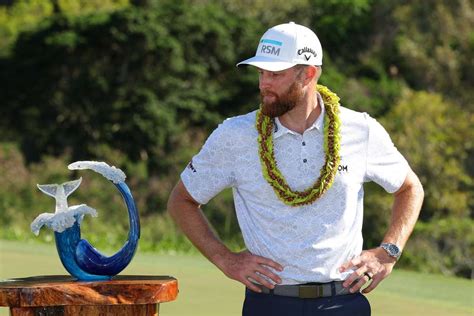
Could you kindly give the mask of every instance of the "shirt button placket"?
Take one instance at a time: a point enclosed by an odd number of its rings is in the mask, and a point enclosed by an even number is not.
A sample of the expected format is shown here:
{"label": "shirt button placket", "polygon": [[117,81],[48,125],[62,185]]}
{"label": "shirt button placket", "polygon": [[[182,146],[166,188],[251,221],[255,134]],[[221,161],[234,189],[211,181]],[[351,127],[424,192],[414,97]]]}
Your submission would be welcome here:
{"label": "shirt button placket", "polygon": [[307,160],[306,156],[307,158],[306,142],[303,137],[302,144],[301,142],[302,146],[302,156],[303,160],[302,158],[303,163],[305,163],[306,164],[308,160]]}

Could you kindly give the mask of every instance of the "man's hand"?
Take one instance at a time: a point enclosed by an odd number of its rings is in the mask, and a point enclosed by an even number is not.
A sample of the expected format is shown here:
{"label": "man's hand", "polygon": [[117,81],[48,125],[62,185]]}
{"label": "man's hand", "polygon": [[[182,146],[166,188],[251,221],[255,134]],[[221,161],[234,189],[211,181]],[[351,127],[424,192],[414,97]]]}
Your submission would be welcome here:
{"label": "man's hand", "polygon": [[350,287],[350,292],[353,293],[358,292],[367,282],[372,281],[369,286],[362,291],[364,293],[368,293],[375,289],[381,281],[390,275],[396,262],[395,258],[389,256],[382,248],[378,247],[370,250],[362,251],[361,255],[356,257],[345,263],[340,267],[339,271],[342,272],[352,269],[355,271],[344,281],[343,286],[347,288]]}
{"label": "man's hand", "polygon": [[252,280],[257,282],[270,289],[274,289],[274,284],[269,281],[268,278],[275,283],[281,283],[280,277],[271,271],[269,267],[281,272],[283,268],[281,265],[270,259],[251,254],[249,251],[244,251],[239,253],[229,253],[222,257],[215,259],[215,263],[223,272],[227,276],[242,283],[250,289],[256,292],[261,292],[261,289],[254,284]]}
{"label": "man's hand", "polygon": [[[395,198],[392,208],[392,216],[388,230],[383,239],[383,242],[395,243],[400,248],[404,247],[414,227],[420,211],[423,200],[424,194],[422,186],[416,174],[409,168],[407,175],[403,184],[394,194]],[[350,289],[352,293],[359,291],[362,286],[368,282],[372,281],[368,287],[363,290],[363,293],[368,293],[377,287],[379,283],[391,273],[396,262],[396,259],[392,257],[383,249],[379,247],[362,252],[360,256],[356,257],[342,265],[339,270],[343,272],[351,269],[355,271],[344,281],[343,286]]]}

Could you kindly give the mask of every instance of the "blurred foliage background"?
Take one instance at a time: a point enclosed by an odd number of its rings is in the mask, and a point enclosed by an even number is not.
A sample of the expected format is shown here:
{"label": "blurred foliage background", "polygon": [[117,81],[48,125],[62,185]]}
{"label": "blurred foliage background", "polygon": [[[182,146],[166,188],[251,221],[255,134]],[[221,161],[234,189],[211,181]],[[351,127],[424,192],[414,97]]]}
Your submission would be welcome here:
{"label": "blurred foliage background", "polygon": [[[71,173],[65,166],[76,160],[103,160],[124,170],[140,211],[142,228],[141,249],[153,251],[195,251],[166,215],[166,201],[183,168],[200,147],[207,136],[224,118],[254,110],[258,105],[258,78],[253,68],[235,69],[235,63],[254,54],[259,38],[267,28],[290,20],[309,26],[317,33],[323,45],[325,57],[321,81],[340,95],[344,106],[369,113],[381,121],[420,178],[425,188],[425,201],[420,218],[399,265],[410,269],[473,278],[474,238],[473,164],[474,6],[471,0],[384,1],[368,0],[221,0],[20,0],[3,2],[0,6],[0,184],[0,239],[52,242],[52,233],[44,229],[38,239],[29,231],[29,224],[39,213],[53,210],[54,202],[36,189],[36,184],[64,182],[83,176],[83,185],[69,200],[70,205],[85,203],[99,210],[99,219],[85,219],[83,234],[97,247],[118,248],[126,239],[128,225],[125,207],[117,191],[102,177],[92,172]],[[388,224],[392,197],[373,184],[366,184],[364,235],[366,248],[378,245]],[[234,249],[243,247],[230,192],[226,190],[203,208],[219,235]]]}

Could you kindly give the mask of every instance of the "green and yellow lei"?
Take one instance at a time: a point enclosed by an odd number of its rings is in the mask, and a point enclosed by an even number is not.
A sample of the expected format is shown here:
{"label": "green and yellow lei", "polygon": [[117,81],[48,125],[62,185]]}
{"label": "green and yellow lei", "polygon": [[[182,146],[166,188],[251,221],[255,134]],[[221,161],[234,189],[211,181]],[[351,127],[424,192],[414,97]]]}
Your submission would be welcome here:
{"label": "green and yellow lei", "polygon": [[340,129],[339,106],[339,97],[325,86],[317,85],[317,90],[321,95],[325,105],[324,136],[325,163],[321,169],[319,177],[312,186],[304,191],[294,191],[290,188],[278,167],[275,159],[273,139],[273,120],[258,110],[256,117],[256,127],[259,134],[258,139],[260,160],[262,167],[263,176],[273,188],[277,196],[286,204],[290,206],[300,206],[312,203],[323,195],[333,184],[340,160]]}

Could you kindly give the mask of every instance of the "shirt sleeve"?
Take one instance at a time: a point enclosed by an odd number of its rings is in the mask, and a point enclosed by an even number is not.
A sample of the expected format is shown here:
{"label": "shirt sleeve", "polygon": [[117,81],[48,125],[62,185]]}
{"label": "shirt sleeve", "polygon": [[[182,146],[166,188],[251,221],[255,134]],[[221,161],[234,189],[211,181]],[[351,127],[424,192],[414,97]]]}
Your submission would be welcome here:
{"label": "shirt sleeve", "polygon": [[233,186],[235,175],[233,171],[233,158],[232,142],[230,138],[231,134],[224,122],[218,126],[208,138],[198,154],[194,156],[187,166],[181,174],[181,179],[184,185],[192,197],[200,204],[205,204],[224,189]]}
{"label": "shirt sleeve", "polygon": [[367,115],[368,129],[367,161],[365,181],[373,181],[383,187],[387,192],[392,193],[396,192],[402,185],[407,175],[409,167],[406,160],[394,145],[388,133],[379,122]]}

